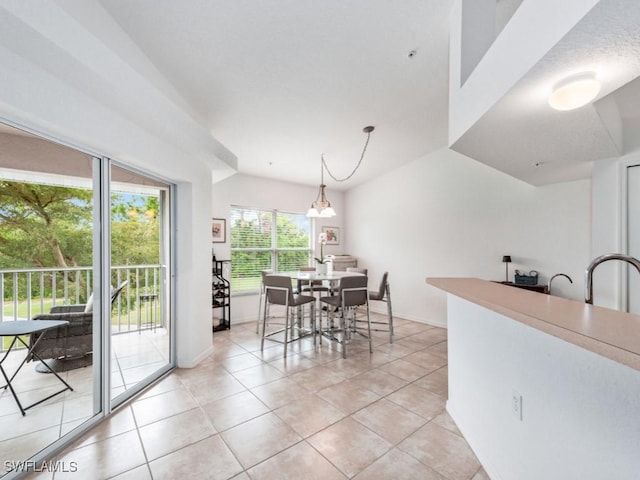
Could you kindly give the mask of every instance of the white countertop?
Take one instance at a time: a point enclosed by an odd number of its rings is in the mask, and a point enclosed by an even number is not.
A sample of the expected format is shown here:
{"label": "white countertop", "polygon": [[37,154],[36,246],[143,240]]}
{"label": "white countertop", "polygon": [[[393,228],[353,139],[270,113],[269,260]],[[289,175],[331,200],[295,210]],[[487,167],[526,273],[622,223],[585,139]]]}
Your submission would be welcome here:
{"label": "white countertop", "polygon": [[613,310],[559,297],[537,293],[475,278],[427,278],[426,283],[446,292],[477,304],[544,332],[640,371],[640,316]]}

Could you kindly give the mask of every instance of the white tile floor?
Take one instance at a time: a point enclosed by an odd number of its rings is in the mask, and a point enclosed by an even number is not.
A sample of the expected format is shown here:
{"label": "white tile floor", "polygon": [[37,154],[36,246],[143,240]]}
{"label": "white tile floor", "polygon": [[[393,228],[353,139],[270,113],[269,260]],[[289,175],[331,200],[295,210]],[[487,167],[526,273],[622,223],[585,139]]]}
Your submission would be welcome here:
{"label": "white tile floor", "polygon": [[[30,457],[91,417],[93,413],[93,367],[90,366],[60,373],[61,377],[71,385],[74,390],[62,393],[28,410],[25,416],[22,416],[14,399],[8,389],[0,390],[0,459],[19,461]],[[112,395],[116,396],[162,366],[168,363],[168,343],[164,329],[158,329],[154,332],[150,331],[135,332],[113,336],[113,350]],[[22,404],[27,406],[65,387],[54,375],[35,372],[35,363],[27,363],[22,368],[12,383]],[[25,356],[25,350],[13,350],[3,365],[10,376]],[[0,475],[5,473],[4,465],[0,465]]]}
{"label": "white tile floor", "polygon": [[254,323],[232,326],[232,330],[214,333],[214,353],[196,368],[175,371],[138,398],[123,407],[58,457],[61,462],[77,462],[77,472],[32,474],[31,479],[73,478],[92,479],[286,479],[395,479],[484,480],[488,477],[444,408],[447,394],[447,355],[445,330],[413,322],[396,319],[396,342],[389,346],[387,334],[375,334],[374,352],[370,355],[365,341],[356,341],[347,360],[342,358],[338,349],[326,343],[316,348],[306,339],[290,346],[288,359],[284,360],[282,346],[271,344],[261,353]]}

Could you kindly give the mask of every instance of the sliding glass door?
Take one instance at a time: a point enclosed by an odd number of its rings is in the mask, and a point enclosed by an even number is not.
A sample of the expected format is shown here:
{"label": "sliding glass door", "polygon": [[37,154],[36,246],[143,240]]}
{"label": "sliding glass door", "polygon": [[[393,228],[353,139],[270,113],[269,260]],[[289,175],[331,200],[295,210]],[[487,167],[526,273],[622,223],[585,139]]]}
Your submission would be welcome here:
{"label": "sliding glass door", "polygon": [[[0,123],[0,296],[3,302],[0,311],[0,332],[8,332],[20,322],[58,319],[70,322],[65,327],[47,332],[40,344],[40,356],[61,378],[54,375],[24,347],[11,349],[12,335],[0,336],[0,358],[22,406],[34,404],[23,415],[10,389],[0,389],[0,457],[4,462],[0,476],[26,468],[24,461],[41,459],[79,435],[119,404],[148,385],[173,367],[171,300],[171,263],[172,184],[150,175],[124,166],[107,158],[80,151]],[[61,379],[73,387],[38,404],[61,388]],[[36,337],[20,337],[30,346],[35,344]]]}
{"label": "sliding glass door", "polygon": [[168,370],[171,365],[171,323],[169,295],[170,251],[171,185],[147,175],[119,166],[111,165],[110,199],[111,221],[111,285],[119,295],[113,301],[111,319],[111,398],[119,403],[146,386],[151,381]]}
{"label": "sliding glass door", "polygon": [[[95,220],[98,214],[96,175],[100,160],[90,155],[0,123],[0,294],[3,302],[0,311],[0,322],[4,331],[28,321],[37,326],[48,320],[60,320],[68,322],[66,326],[47,331],[36,345],[36,335],[21,337],[60,378],[56,377],[37,357],[27,357],[27,348],[18,342],[11,349],[12,336],[2,336],[0,346],[1,365],[11,380],[16,396],[23,406],[36,404],[22,414],[10,389],[0,390],[0,457],[3,461],[1,476],[13,468],[19,470],[19,463],[33,456],[92,418],[103,413],[100,398],[102,375],[100,367],[100,311],[92,309],[96,280],[102,273],[95,263],[96,253],[94,246]],[[37,403],[60,390],[63,379],[72,389],[56,395],[41,403]]]}

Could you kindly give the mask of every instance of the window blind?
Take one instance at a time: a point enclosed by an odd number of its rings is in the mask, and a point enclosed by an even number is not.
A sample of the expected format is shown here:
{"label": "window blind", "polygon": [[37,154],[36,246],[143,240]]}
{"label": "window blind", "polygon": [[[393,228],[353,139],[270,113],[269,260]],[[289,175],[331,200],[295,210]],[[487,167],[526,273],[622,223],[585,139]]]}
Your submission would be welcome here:
{"label": "window blind", "polygon": [[232,206],[230,219],[231,229],[231,258],[232,262],[231,283],[231,292],[245,292],[257,290],[260,286],[262,270],[281,272],[296,270],[309,265],[311,254],[311,228],[310,221],[304,214],[279,212],[274,210],[264,210],[239,206]]}

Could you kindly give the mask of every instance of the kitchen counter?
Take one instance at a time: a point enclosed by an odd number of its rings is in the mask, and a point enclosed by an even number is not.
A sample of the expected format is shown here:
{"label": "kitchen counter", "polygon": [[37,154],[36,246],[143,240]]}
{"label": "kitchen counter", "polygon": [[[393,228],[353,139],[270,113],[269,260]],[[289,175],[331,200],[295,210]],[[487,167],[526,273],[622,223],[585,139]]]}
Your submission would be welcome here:
{"label": "kitchen counter", "polygon": [[637,479],[640,466],[640,317],[567,299],[537,293],[474,278],[429,278],[426,283],[447,292],[448,367],[448,391],[447,410],[492,480],[582,479]]}
{"label": "kitchen counter", "polygon": [[453,295],[470,301],[544,332],[640,371],[640,316],[591,305],[560,297],[535,293],[476,278],[428,278],[427,283]]}

